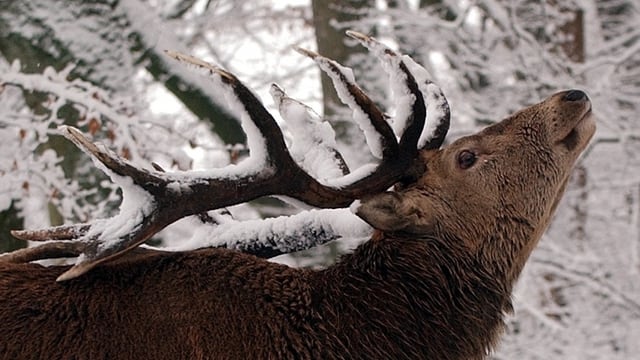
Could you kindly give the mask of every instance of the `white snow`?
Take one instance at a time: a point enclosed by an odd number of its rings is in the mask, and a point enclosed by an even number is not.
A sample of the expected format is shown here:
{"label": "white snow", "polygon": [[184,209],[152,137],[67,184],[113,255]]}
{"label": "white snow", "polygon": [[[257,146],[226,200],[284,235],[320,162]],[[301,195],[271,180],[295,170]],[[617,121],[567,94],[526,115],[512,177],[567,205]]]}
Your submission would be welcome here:
{"label": "white snow", "polygon": [[388,74],[394,102],[395,114],[391,120],[391,124],[397,137],[400,138],[406,129],[411,115],[413,105],[416,97],[412,94],[407,86],[407,75],[401,70],[400,65],[403,59],[397,53],[385,45],[372,38],[368,37],[364,39],[358,36],[355,38],[371,51],[380,61],[384,70]]}
{"label": "white snow", "polygon": [[402,59],[405,64],[414,77],[424,98],[427,113],[426,122],[420,137],[418,144],[418,148],[422,148],[428,142],[433,138],[436,129],[444,119],[445,111],[449,106],[440,87],[435,84],[431,75],[424,67],[417,63],[407,55],[403,55]]}
{"label": "white snow", "polygon": [[285,252],[289,252],[306,249],[328,241],[343,238],[366,237],[371,235],[372,230],[370,226],[346,209],[326,209],[320,210],[312,209],[292,216],[236,222],[228,222],[215,226],[205,226],[199,227],[191,239],[181,244],[164,250],[175,251],[182,251],[225,244],[231,248],[243,248],[262,245],[267,245]]}
{"label": "white snow", "polygon": [[[352,110],[352,118],[358,125],[363,132],[368,146],[372,154],[377,158],[382,158],[382,139],[380,135],[373,126],[366,113],[359,107],[354,98],[349,92],[347,86],[348,83],[355,85],[355,79],[352,70],[339,64],[335,61],[319,56],[314,59],[320,68],[329,76],[332,81],[340,100]],[[346,78],[347,84],[341,82],[340,73]],[[334,69],[337,69],[337,74]]]}
{"label": "white snow", "polygon": [[354,214],[356,214],[359,209],[360,205],[361,207],[361,202],[360,200],[356,200],[350,205],[349,210]]}
{"label": "white snow", "polygon": [[109,172],[110,179],[122,189],[122,202],[119,208],[119,213],[115,216],[107,219],[92,221],[90,230],[83,237],[83,239],[91,239],[97,236],[97,240],[102,244],[97,248],[101,251],[111,248],[121,243],[123,238],[137,230],[143,222],[144,218],[150,214],[155,207],[155,202],[152,196],[137,185],[133,183],[132,179],[128,177],[122,177]]}
{"label": "white snow", "polygon": [[377,169],[378,164],[369,163],[361,166],[350,173],[342,177],[328,180],[329,185],[334,187],[339,188],[346,186],[355,182],[373,173]]}
{"label": "white snow", "polygon": [[[42,74],[35,73],[31,74],[23,73],[19,71],[20,64],[19,61],[14,61],[10,71],[0,73],[0,82],[3,83],[15,84],[26,90],[32,90],[55,94],[62,105],[68,100],[69,101],[86,106],[87,111],[96,111],[123,125],[130,123],[132,119],[118,111],[116,106],[108,100],[109,96],[101,89],[87,82],[77,79],[70,81],[67,80],[68,74],[72,71],[74,66],[70,65],[58,73],[51,67],[45,68]],[[57,109],[54,105],[53,110]]]}
{"label": "white snow", "polygon": [[271,94],[277,106],[282,117],[286,122],[288,130],[291,134],[291,144],[289,151],[296,162],[307,172],[321,183],[326,184],[327,180],[343,176],[339,162],[336,158],[337,146],[335,139],[335,132],[329,123],[325,121],[309,107],[296,100],[291,98],[276,84],[271,85]]}

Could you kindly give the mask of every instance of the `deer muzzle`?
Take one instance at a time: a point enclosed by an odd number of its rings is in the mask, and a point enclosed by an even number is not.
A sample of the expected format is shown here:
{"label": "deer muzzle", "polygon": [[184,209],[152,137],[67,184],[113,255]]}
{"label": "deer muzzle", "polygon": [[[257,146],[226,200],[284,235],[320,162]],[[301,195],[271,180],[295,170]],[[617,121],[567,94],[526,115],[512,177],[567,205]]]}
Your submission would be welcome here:
{"label": "deer muzzle", "polygon": [[560,138],[557,142],[563,145],[570,151],[575,151],[580,152],[584,149],[595,132],[595,120],[592,114],[592,106],[589,98],[583,91],[574,89],[559,94],[560,107],[567,110],[571,115],[562,117],[563,124],[559,124],[561,129],[565,131],[559,131]]}

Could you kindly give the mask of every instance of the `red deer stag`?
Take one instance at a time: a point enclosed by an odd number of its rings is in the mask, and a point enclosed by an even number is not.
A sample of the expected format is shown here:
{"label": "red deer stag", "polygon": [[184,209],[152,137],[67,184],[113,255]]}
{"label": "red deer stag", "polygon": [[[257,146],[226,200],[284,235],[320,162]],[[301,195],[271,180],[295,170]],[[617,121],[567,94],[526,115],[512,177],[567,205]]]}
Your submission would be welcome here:
{"label": "red deer stag", "polygon": [[[341,178],[316,180],[318,170],[297,164],[295,152],[289,152],[277,123],[248,89],[231,74],[206,63],[174,52],[169,55],[207,71],[218,85],[228,90],[232,104],[250,120],[243,124],[249,136],[252,155],[245,164],[204,173],[169,173],[139,169],[86,140],[78,131],[64,127],[64,134],[91,155],[122,186],[125,195],[119,216],[90,224],[70,225],[46,230],[14,232],[17,237],[33,240],[58,240],[6,255],[0,261],[0,357],[7,359],[252,359],[264,358],[483,359],[495,346],[511,307],[510,295],[515,282],[533,248],[545,230],[564,191],[574,164],[596,129],[589,98],[581,90],[562,91],[497,123],[440,149],[448,126],[449,107],[436,86],[427,80],[424,69],[364,35],[349,32],[381,58],[395,91],[397,114],[392,128],[383,114],[355,84],[348,68],[305,50],[334,81],[344,101],[353,109],[373,152],[382,157],[375,169],[360,170]],[[284,195],[320,208],[343,208],[353,203],[351,210],[375,229],[370,240],[326,270],[293,269],[236,250],[212,248],[181,252],[131,249],[179,218],[273,194]],[[274,87],[284,117],[301,115],[306,109]],[[80,255],[74,267],[32,265],[32,259]],[[324,158],[344,170],[336,149],[321,142],[308,148],[327,150]]]}

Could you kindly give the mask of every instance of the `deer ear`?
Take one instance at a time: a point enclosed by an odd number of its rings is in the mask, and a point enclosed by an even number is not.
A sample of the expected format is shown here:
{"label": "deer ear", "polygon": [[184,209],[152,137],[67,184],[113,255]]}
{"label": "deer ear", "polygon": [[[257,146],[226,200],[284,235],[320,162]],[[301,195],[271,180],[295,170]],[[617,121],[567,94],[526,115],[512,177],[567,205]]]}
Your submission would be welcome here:
{"label": "deer ear", "polygon": [[353,209],[356,215],[373,227],[379,230],[393,232],[403,231],[413,233],[425,233],[433,222],[429,215],[423,211],[418,211],[418,209],[404,202],[399,194],[395,192],[385,192],[364,199]]}

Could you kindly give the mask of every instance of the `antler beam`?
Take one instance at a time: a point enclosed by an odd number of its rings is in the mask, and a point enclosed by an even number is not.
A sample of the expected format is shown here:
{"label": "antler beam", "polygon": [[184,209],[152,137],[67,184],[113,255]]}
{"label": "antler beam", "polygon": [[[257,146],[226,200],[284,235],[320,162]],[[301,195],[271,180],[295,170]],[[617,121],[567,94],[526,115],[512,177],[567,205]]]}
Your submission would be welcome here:
{"label": "antler beam", "polygon": [[[406,119],[396,119],[395,133],[373,101],[356,85],[350,69],[308,50],[297,50],[313,59],[330,76],[342,99],[354,112],[354,117],[364,132],[372,153],[382,158],[377,166],[320,182],[296,162],[288,150],[281,130],[274,119],[252,92],[232,74],[211,64],[184,54],[167,51],[169,56],[207,73],[216,85],[223,90],[230,104],[243,115],[242,127],[248,135],[251,157],[241,164],[205,172],[169,173],[138,168],[88,140],[75,128],[61,127],[61,132],[75,144],[86,152],[123,190],[123,200],[119,214],[114,217],[85,224],[65,226],[46,230],[13,232],[16,237],[29,240],[67,240],[56,245],[43,244],[41,250],[43,257],[65,256],[82,252],[74,267],[59,277],[59,282],[79,276],[99,264],[121,255],[141,244],[166,226],[183,217],[198,214],[270,195],[284,195],[319,208],[341,208],[369,194],[383,191],[410,174],[423,171],[421,164],[415,161],[418,156],[418,146],[425,123],[426,111],[422,88],[406,64],[405,59],[372,38],[356,32],[348,32],[348,35],[360,41],[380,58],[395,87],[398,110]],[[272,93],[283,113],[301,104],[291,100],[280,88],[272,87]],[[333,146],[327,145],[324,157],[333,159],[343,174],[349,173],[340,154]],[[38,248],[17,253],[12,258],[33,260],[37,255]],[[410,65],[420,71],[420,67],[411,61]],[[319,138],[319,143],[326,143],[327,139]]]}

